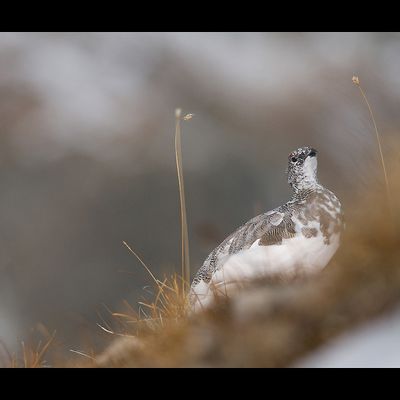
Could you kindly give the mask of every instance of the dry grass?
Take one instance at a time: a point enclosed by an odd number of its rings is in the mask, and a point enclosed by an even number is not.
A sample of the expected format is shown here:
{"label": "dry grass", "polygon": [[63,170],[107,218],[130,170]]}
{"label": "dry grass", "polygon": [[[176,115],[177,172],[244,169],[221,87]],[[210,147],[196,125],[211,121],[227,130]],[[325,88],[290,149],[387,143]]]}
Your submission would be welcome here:
{"label": "dry grass", "polygon": [[49,364],[46,360],[46,355],[49,349],[53,343],[55,338],[55,332],[46,339],[43,344],[40,340],[36,347],[26,346],[24,341],[21,344],[21,353],[10,355],[8,352],[9,358],[9,362],[7,367],[16,368],[41,368],[49,366]]}
{"label": "dry grass", "polygon": [[[177,323],[187,314],[187,293],[190,286],[190,267],[189,244],[182,159],[181,130],[181,121],[189,121],[194,114],[187,114],[182,117],[181,110],[177,109],[175,113],[176,120],[175,133],[175,151],[180,203],[181,227],[181,253],[182,275],[175,274],[168,278],[161,280],[157,278],[139,255],[127,242],[123,242],[124,246],[134,255],[149,275],[153,282],[157,293],[151,302],[139,302],[139,312],[136,311],[126,302],[128,312],[124,313],[120,312],[110,312],[119,329],[114,329],[106,323],[98,325],[101,330],[114,338],[124,339],[136,345],[141,342],[137,339],[147,335],[151,332],[157,332],[172,322]],[[2,357],[6,359],[4,366],[34,368],[47,365],[44,357],[54,339],[53,335],[43,346],[40,341],[36,349],[22,343],[21,357],[9,354],[7,347],[1,341]],[[83,366],[90,365],[95,359],[92,351],[71,350],[70,351],[81,358],[82,362],[77,364],[69,360],[58,362],[59,366]]]}
{"label": "dry grass", "polygon": [[385,184],[388,200],[389,208],[392,213],[392,201],[390,187],[386,168],[385,159],[383,154],[380,134],[378,129],[372,108],[369,102],[365,92],[362,87],[358,76],[353,76],[352,80],[354,84],[358,87],[361,94],[367,106],[372,120],[377,141],[379,152],[382,168],[384,176]]}

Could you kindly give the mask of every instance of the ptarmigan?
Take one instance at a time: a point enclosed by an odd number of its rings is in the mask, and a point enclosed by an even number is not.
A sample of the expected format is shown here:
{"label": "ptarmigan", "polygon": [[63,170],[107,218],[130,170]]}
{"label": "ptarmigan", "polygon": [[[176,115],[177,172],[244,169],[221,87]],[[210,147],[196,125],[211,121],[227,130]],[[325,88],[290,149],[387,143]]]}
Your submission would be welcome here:
{"label": "ptarmigan", "polygon": [[338,248],[343,221],[341,204],[335,194],[322,186],[317,179],[317,151],[310,147],[302,147],[289,154],[288,161],[288,181],[293,191],[293,197],[285,204],[250,220],[240,227],[213,250],[197,273],[191,285],[190,298],[191,306],[194,310],[208,306],[216,294],[227,294],[227,287],[234,287],[241,283],[260,277],[278,274],[290,275],[300,273],[310,273],[324,269]]}

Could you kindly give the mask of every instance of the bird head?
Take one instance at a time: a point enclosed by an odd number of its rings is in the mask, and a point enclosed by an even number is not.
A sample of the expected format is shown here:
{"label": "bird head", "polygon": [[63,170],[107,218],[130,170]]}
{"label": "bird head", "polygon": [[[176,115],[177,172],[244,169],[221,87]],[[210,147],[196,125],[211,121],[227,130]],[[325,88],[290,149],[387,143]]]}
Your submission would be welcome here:
{"label": "bird head", "polygon": [[288,157],[288,167],[287,171],[288,175],[288,182],[292,187],[296,191],[311,188],[318,184],[317,177],[317,152],[314,148],[305,146],[307,147],[302,147],[290,153]]}

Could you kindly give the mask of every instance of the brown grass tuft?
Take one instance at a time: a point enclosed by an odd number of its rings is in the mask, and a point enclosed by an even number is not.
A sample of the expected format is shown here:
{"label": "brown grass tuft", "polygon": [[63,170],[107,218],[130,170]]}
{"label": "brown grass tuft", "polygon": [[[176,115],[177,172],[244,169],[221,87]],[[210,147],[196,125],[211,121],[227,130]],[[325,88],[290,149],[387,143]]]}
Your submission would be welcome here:
{"label": "brown grass tuft", "polygon": [[28,346],[26,346],[25,342],[21,342],[21,354],[11,356],[10,363],[9,367],[16,368],[40,368],[48,366],[48,363],[45,358],[48,351],[50,347],[53,343],[55,338],[55,332],[43,343],[40,341],[35,348]]}

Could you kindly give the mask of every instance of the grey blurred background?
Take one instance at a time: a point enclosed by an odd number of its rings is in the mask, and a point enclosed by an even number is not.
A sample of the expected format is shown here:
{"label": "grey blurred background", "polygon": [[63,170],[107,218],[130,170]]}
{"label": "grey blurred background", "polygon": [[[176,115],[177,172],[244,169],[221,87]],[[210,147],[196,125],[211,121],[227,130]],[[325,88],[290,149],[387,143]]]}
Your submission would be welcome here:
{"label": "grey blurred background", "polygon": [[174,109],[178,106],[196,116],[183,124],[183,146],[192,264],[196,270],[210,250],[237,226],[254,215],[285,202],[290,193],[284,172],[288,153],[299,146],[312,145],[319,150],[319,174],[322,181],[343,199],[345,207],[350,207],[348,193],[381,178],[375,164],[365,160],[378,160],[375,139],[367,109],[351,79],[354,74],[358,74],[373,106],[384,141],[385,151],[398,151],[390,143],[398,135],[400,84],[400,35],[388,33],[0,33],[0,339],[12,349],[35,332],[42,323],[68,347],[75,348],[87,337],[98,334],[99,314],[106,314],[104,305],[115,311],[125,298],[134,306],[145,294],[151,280],[136,260],[122,245],[123,239],[132,245],[159,276],[179,270],[179,204],[174,159]]}

